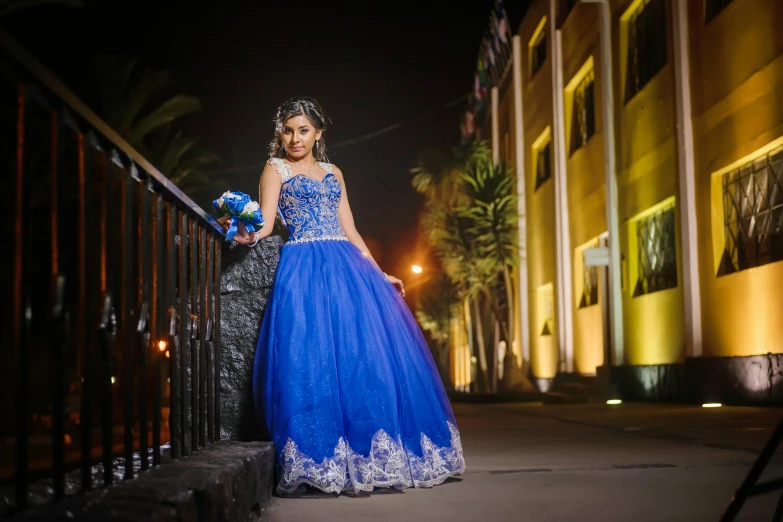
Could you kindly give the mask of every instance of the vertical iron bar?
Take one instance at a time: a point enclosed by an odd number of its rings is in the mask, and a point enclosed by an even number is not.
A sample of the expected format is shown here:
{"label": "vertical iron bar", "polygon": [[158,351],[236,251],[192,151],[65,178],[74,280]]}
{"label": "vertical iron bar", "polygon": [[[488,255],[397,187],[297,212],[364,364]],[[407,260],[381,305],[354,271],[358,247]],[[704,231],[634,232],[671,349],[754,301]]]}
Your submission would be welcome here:
{"label": "vertical iron bar", "polygon": [[162,403],[162,368],[165,358],[165,351],[170,349],[165,337],[166,327],[165,323],[167,315],[166,310],[167,298],[166,294],[167,286],[164,281],[166,280],[165,259],[165,204],[162,194],[157,197],[156,222],[156,239],[155,288],[156,332],[155,343],[158,348],[153,348],[155,355],[155,379],[153,391],[153,465],[160,465],[160,454]]}
{"label": "vertical iron bar", "polygon": [[220,299],[222,287],[221,284],[221,245],[222,241],[218,239],[215,243],[214,269],[215,275],[214,308],[214,340],[215,380],[214,384],[215,388],[215,440],[221,440],[220,423],[220,367],[221,339],[220,335],[221,329],[221,318]]}
{"label": "vertical iron bar", "polygon": [[206,304],[207,246],[207,235],[206,230],[203,226],[199,226],[199,244],[200,248],[199,265],[200,270],[199,279],[199,333],[197,342],[199,345],[199,387],[200,394],[199,401],[199,438],[200,446],[203,447],[207,445],[207,433],[206,429],[207,421],[206,414],[207,386],[207,360],[206,355],[207,347],[206,330],[207,308]]}
{"label": "vertical iron bar", "polygon": [[59,181],[60,162],[62,157],[63,147],[60,139],[61,121],[57,112],[52,112],[52,133],[50,193],[51,267],[51,317],[53,332],[51,343],[53,362],[52,427],[52,452],[53,458],[52,475],[55,502],[64,498],[65,452],[65,428],[64,424],[65,408],[65,373],[65,305],[64,301],[65,279],[60,275],[59,266],[59,204],[62,192]]}
{"label": "vertical iron bar", "polygon": [[187,442],[188,427],[187,423],[188,413],[188,387],[187,352],[186,348],[189,344],[189,315],[188,311],[189,299],[188,268],[188,250],[190,242],[189,237],[190,235],[188,217],[186,213],[182,211],[180,229],[180,242],[179,301],[179,333],[178,337],[180,385],[180,409],[181,413],[180,422],[180,429],[182,444],[182,455],[188,455],[191,450]]}
{"label": "vertical iron bar", "polygon": [[135,332],[135,308],[134,301],[136,294],[134,279],[134,241],[135,231],[133,215],[133,199],[135,185],[134,174],[135,165],[131,164],[125,169],[122,187],[123,191],[121,225],[121,233],[123,238],[122,257],[122,307],[121,314],[122,344],[124,349],[123,360],[124,427],[124,448],[125,466],[124,479],[132,479],[134,475],[133,462],[134,443],[133,438],[133,404],[134,400],[133,391],[134,386],[133,379]]}
{"label": "vertical iron bar", "polygon": [[109,292],[104,292],[99,338],[100,355],[103,369],[100,373],[100,384],[97,389],[101,392],[102,420],[104,485],[108,486],[113,483],[113,467],[112,456],[113,436],[112,393],[113,383],[110,369],[111,355],[111,348],[113,343],[112,318],[113,310],[112,297]]}
{"label": "vertical iron bar", "polygon": [[16,506],[19,510],[27,507],[28,478],[28,395],[27,391],[28,383],[27,355],[29,340],[29,321],[26,316],[27,302],[27,256],[24,226],[27,222],[27,195],[29,191],[24,181],[25,110],[26,96],[24,85],[19,83],[17,93],[17,116],[16,171],[15,190],[16,208],[14,228],[15,233],[14,266],[13,320],[14,346],[16,350],[17,365],[16,370],[17,386],[15,458],[15,488]]}
{"label": "vertical iron bar", "polygon": [[199,410],[198,405],[200,396],[198,379],[199,375],[199,348],[197,340],[198,336],[198,324],[195,320],[195,314],[198,303],[198,269],[197,265],[198,255],[198,225],[194,219],[191,223],[190,236],[190,286],[190,313],[188,317],[191,327],[190,335],[191,361],[190,377],[191,383],[191,410],[190,414],[191,424],[191,449],[195,451],[199,448],[198,416]]}
{"label": "vertical iron bar", "polygon": [[180,354],[181,350],[177,333],[176,284],[176,270],[177,250],[175,240],[177,235],[178,215],[175,205],[167,204],[168,210],[169,233],[167,238],[168,244],[168,277],[167,282],[168,290],[167,295],[168,317],[169,322],[168,337],[170,354],[169,363],[169,373],[170,377],[169,390],[169,425],[171,445],[171,458],[180,458],[182,449],[182,426],[180,420],[181,411],[180,407],[181,391]]}
{"label": "vertical iron bar", "polygon": [[147,398],[148,377],[147,373],[150,347],[151,285],[151,226],[150,222],[151,206],[151,190],[144,182],[140,187],[142,192],[141,199],[141,242],[140,249],[142,269],[141,287],[142,293],[142,304],[137,331],[139,335],[138,376],[138,392],[139,432],[140,436],[139,447],[141,462],[141,469],[145,470],[149,468],[148,449]]}
{"label": "vertical iron bar", "polygon": [[112,323],[113,307],[112,298],[107,285],[108,259],[107,229],[108,225],[108,203],[111,193],[110,189],[108,163],[104,153],[100,167],[103,192],[99,195],[99,200],[100,266],[100,293],[104,300],[102,310],[99,336],[100,356],[101,368],[99,389],[101,394],[102,418],[102,432],[104,485],[111,485],[113,481],[113,387],[111,367],[111,356],[113,340]]}
{"label": "vertical iron bar", "polygon": [[81,401],[80,422],[81,426],[82,486],[83,491],[89,490],[92,486],[91,462],[93,367],[92,352],[90,344],[91,335],[91,329],[94,325],[90,319],[92,315],[88,303],[87,266],[87,253],[88,206],[92,204],[91,198],[87,197],[87,155],[85,149],[85,137],[82,133],[77,135],[78,148],[78,167],[79,189],[78,232],[78,324],[77,350],[81,350],[83,372],[81,381]]}
{"label": "vertical iron bar", "polygon": [[214,286],[214,236],[210,233],[208,240],[207,255],[205,261],[207,269],[206,276],[207,289],[206,290],[206,314],[208,317],[204,338],[207,355],[206,374],[206,381],[207,395],[206,399],[207,409],[207,434],[209,442],[215,442],[214,427],[214,354],[215,347],[212,334],[214,326],[213,298]]}

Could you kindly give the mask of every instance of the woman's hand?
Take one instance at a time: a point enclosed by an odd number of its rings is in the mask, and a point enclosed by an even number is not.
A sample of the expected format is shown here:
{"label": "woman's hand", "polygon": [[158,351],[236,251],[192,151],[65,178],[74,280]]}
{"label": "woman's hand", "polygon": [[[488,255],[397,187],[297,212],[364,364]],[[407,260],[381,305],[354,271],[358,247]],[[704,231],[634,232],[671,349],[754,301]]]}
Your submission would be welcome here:
{"label": "woman's hand", "polygon": [[[233,241],[244,245],[248,245],[256,242],[255,233],[249,233],[246,228],[244,224],[240,221],[237,226],[237,233],[233,236]],[[221,225],[226,233],[230,227],[230,220],[225,220]]]}
{"label": "woman's hand", "polygon": [[405,297],[405,293],[404,286],[403,282],[399,279],[393,276],[386,274],[386,277],[388,281],[398,289],[398,291],[402,297]]}

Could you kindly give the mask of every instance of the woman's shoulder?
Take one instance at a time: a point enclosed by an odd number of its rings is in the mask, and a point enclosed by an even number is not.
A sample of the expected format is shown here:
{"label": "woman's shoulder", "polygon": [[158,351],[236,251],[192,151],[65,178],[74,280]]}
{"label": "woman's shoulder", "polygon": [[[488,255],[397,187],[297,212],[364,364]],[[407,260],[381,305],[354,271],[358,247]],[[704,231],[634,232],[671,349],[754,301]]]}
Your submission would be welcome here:
{"label": "woman's shoulder", "polygon": [[322,161],[318,161],[320,165],[325,172],[334,174],[335,176],[342,177],[342,172],[335,164]]}
{"label": "woman's shoulder", "polygon": [[270,157],[267,161],[265,166],[264,171],[274,171],[281,176],[282,180],[285,181],[292,176],[292,170],[290,166],[281,158],[275,157]]}

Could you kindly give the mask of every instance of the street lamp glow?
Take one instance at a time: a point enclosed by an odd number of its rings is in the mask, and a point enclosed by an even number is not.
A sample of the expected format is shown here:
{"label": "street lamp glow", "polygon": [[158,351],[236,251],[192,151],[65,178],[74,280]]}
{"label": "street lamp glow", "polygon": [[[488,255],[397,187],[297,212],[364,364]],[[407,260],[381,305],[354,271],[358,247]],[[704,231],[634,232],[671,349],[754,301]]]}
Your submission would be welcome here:
{"label": "street lamp glow", "polygon": [[413,265],[411,269],[413,273],[419,274],[422,273],[423,270],[421,266],[417,265]]}
{"label": "street lamp glow", "polygon": [[158,344],[159,351],[164,352],[162,351],[166,351],[167,346],[167,342],[164,340],[160,340]]}
{"label": "street lamp glow", "polygon": [[608,405],[618,405],[622,404],[622,400],[618,399],[609,399],[611,400],[607,400],[606,403]]}
{"label": "street lamp glow", "polygon": [[704,408],[717,408],[722,406],[722,404],[720,403],[705,403],[701,406]]}

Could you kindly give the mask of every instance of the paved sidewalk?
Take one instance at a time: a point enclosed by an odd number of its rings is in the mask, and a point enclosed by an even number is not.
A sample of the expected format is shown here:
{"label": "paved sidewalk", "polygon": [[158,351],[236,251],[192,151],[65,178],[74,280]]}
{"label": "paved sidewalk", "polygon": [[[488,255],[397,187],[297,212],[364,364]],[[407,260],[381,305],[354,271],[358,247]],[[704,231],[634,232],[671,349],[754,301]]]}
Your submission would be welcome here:
{"label": "paved sidewalk", "polygon": [[[546,406],[535,404],[499,404],[493,405],[455,404],[468,470],[462,478],[428,490],[408,489],[401,493],[377,491],[368,496],[314,494],[304,499],[275,498],[264,519],[278,522],[299,520],[340,521],[558,521],[717,521],[783,414],[782,409],[725,407],[713,409],[676,405],[627,404],[617,407],[602,405]],[[737,521],[770,521],[779,495],[771,494],[748,502]],[[783,475],[783,447],[781,448],[764,478]]]}

